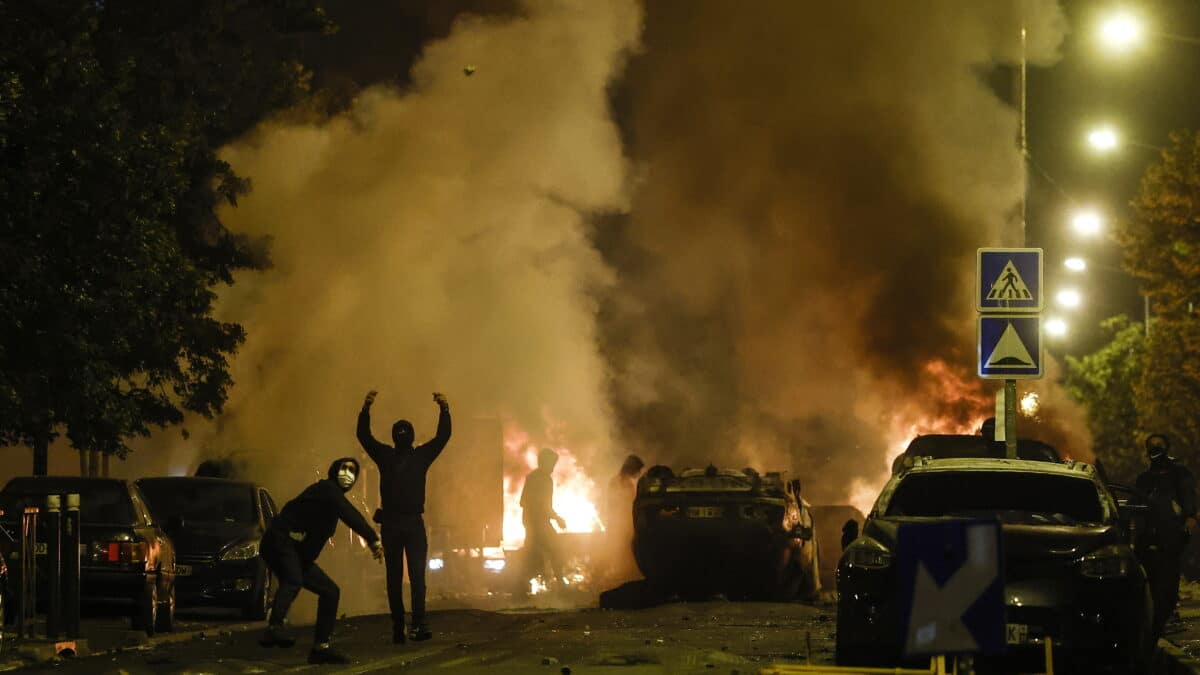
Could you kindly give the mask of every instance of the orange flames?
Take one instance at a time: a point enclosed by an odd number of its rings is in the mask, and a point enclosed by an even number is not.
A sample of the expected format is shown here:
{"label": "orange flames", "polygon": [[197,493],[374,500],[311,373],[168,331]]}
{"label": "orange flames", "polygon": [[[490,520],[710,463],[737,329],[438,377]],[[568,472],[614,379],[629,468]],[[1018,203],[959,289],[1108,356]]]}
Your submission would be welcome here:
{"label": "orange flames", "polygon": [[983,388],[982,383],[967,373],[958,372],[942,360],[932,360],[923,367],[930,382],[934,383],[932,391],[920,392],[919,401],[935,401],[940,410],[933,412],[915,407],[893,414],[888,423],[886,468],[872,479],[856,478],[849,487],[848,501],[864,514],[868,513],[880,491],[891,475],[890,467],[895,458],[903,453],[913,438],[926,434],[975,434],[984,420],[992,414],[993,399]]}
{"label": "orange flames", "polygon": [[502,546],[507,549],[518,549],[524,544],[525,535],[520,498],[525,478],[536,466],[539,447],[550,447],[558,453],[559,459],[553,472],[554,486],[553,509],[567,521],[565,532],[584,533],[599,531],[603,528],[595,502],[595,485],[570,449],[551,444],[542,446],[535,443],[528,433],[514,424],[505,424],[504,437],[505,455],[503,484],[504,490],[504,506]]}

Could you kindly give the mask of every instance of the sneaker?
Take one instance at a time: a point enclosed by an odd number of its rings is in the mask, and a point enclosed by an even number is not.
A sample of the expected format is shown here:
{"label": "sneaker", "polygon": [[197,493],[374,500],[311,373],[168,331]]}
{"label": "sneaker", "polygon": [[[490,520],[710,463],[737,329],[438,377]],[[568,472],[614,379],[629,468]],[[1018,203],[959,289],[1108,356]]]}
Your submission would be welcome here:
{"label": "sneaker", "polygon": [[280,647],[289,648],[295,645],[296,639],[285,632],[282,626],[276,626],[268,625],[259,641],[260,646],[267,647]]}
{"label": "sneaker", "polygon": [[409,634],[409,638],[416,642],[426,641],[433,637],[432,633],[426,625],[422,623],[414,624]]}
{"label": "sneaker", "polygon": [[329,647],[315,647],[309,652],[308,661],[309,664],[348,664],[352,661],[347,656]]}
{"label": "sneaker", "polygon": [[393,632],[393,644],[401,645],[406,644],[407,640],[405,628],[403,624],[394,625]]}

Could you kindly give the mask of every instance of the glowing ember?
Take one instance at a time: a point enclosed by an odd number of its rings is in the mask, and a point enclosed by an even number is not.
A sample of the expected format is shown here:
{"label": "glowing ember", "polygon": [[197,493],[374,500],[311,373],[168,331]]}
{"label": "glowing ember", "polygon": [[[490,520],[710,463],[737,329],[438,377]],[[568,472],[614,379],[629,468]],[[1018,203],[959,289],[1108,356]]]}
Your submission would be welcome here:
{"label": "glowing ember", "polygon": [[[560,455],[553,474],[555,487],[553,504],[555,511],[566,520],[565,533],[589,533],[603,529],[594,500],[595,484],[579,464],[577,459],[568,448],[549,445]],[[536,467],[536,460],[540,445],[533,442],[528,433],[509,423],[505,428],[504,443],[506,453],[503,482],[504,490],[504,508],[502,546],[507,549],[521,548],[525,538],[520,497],[526,475]]]}
{"label": "glowing ember", "polygon": [[1040,407],[1039,395],[1035,392],[1028,392],[1019,400],[1020,412],[1027,417],[1032,417],[1036,415]]}

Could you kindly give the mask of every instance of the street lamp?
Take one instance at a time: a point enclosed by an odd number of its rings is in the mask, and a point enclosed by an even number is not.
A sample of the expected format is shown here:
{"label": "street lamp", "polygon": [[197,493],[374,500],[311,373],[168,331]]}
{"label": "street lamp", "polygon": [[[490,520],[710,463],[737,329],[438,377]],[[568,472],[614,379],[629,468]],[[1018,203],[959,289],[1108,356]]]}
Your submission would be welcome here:
{"label": "street lamp", "polygon": [[1143,31],[1142,23],[1138,18],[1128,13],[1122,12],[1109,17],[1100,24],[1099,37],[1106,47],[1114,51],[1125,51],[1131,48],[1140,41]]}
{"label": "street lamp", "polygon": [[1120,141],[1116,131],[1110,126],[1106,125],[1092,129],[1088,134],[1087,139],[1090,146],[1094,149],[1100,152],[1108,152],[1114,150]]}
{"label": "street lamp", "polygon": [[1045,329],[1050,336],[1059,337],[1064,336],[1069,328],[1066,322],[1058,318],[1050,318],[1045,325]]}
{"label": "street lamp", "polygon": [[1077,290],[1068,288],[1059,291],[1056,295],[1056,299],[1059,304],[1066,308],[1075,308],[1079,306],[1081,302],[1081,295]]}
{"label": "street lamp", "polygon": [[1069,270],[1073,272],[1081,272],[1087,270],[1087,263],[1083,258],[1077,257],[1071,257],[1064,260],[1064,266]]}
{"label": "street lamp", "polygon": [[1072,219],[1073,228],[1081,235],[1089,237],[1094,236],[1100,232],[1103,224],[1103,220],[1099,213],[1093,209],[1085,209],[1076,212]]}

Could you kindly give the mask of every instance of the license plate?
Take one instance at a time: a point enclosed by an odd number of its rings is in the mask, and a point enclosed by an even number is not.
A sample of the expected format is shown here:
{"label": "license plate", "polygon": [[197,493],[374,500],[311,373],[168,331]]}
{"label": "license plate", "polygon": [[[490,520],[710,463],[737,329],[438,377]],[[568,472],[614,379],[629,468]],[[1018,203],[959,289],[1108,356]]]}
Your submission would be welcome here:
{"label": "license plate", "polygon": [[46,555],[48,552],[48,544],[45,542],[35,542],[35,555]]}
{"label": "license plate", "polygon": [[1027,644],[1029,641],[1028,626],[1024,624],[1007,624],[1006,637],[1007,643],[1011,645]]}
{"label": "license plate", "polygon": [[702,506],[700,507],[688,507],[686,515],[690,518],[720,518],[723,514],[723,510],[721,507],[709,506]]}
{"label": "license plate", "polygon": [[190,576],[192,573],[192,567],[189,565],[176,564],[176,576]]}

